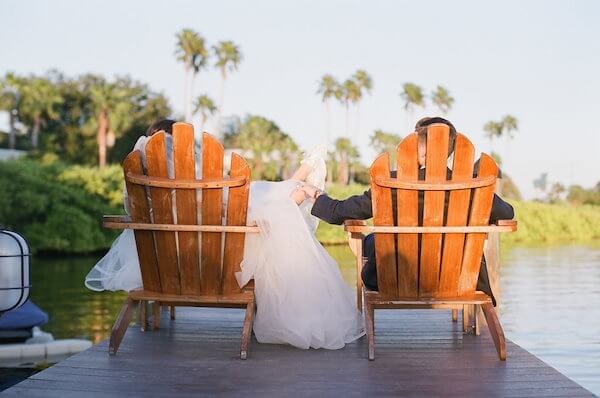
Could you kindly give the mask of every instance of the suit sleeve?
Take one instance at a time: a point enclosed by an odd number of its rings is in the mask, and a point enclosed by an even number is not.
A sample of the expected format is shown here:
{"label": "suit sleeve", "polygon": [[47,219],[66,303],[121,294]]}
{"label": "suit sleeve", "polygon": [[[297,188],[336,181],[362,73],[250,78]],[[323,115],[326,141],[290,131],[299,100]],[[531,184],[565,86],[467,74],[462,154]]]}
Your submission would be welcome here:
{"label": "suit sleeve", "polygon": [[490,221],[489,219],[490,224],[495,223],[499,220],[508,219],[514,219],[514,210],[512,206],[508,203],[501,199],[498,195],[494,194],[491,213],[490,216]]}
{"label": "suit sleeve", "polygon": [[312,207],[311,214],[328,223],[340,225],[345,221],[351,219],[364,220],[372,218],[371,195],[371,191],[369,190],[360,195],[355,195],[343,200],[338,200],[331,198],[325,194],[318,197]]}

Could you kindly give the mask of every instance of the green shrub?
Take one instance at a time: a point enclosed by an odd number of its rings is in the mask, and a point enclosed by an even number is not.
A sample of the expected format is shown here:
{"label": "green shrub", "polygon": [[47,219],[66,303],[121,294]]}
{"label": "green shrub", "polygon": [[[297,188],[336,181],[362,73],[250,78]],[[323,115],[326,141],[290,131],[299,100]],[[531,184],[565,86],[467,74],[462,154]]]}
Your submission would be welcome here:
{"label": "green shrub", "polygon": [[97,251],[109,247],[117,232],[101,228],[101,218],[103,214],[114,214],[122,212],[117,206],[111,206],[105,198],[84,189],[82,182],[62,181],[58,177],[69,168],[56,162],[44,165],[34,161],[21,159],[13,161],[0,162],[0,224],[24,235],[29,242],[33,251],[72,253],[80,253]]}

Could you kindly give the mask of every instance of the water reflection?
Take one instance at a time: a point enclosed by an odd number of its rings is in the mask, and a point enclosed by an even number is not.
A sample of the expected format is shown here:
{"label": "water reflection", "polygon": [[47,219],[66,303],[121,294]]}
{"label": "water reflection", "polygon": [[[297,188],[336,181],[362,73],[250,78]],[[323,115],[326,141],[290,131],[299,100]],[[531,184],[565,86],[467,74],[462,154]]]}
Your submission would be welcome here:
{"label": "water reflection", "polygon": [[[501,270],[501,320],[508,337],[595,393],[600,395],[600,302],[600,244],[594,245],[533,248],[516,248],[504,252]],[[43,328],[58,338],[84,338],[98,342],[108,337],[114,320],[124,299],[124,293],[97,293],[87,290],[83,285],[84,277],[96,261],[97,257],[34,259],[32,270],[32,300],[50,314],[50,323]],[[328,246],[329,253],[338,261],[344,278],[351,286],[355,286],[356,274],[354,258],[346,246]]]}
{"label": "water reflection", "polygon": [[504,253],[501,271],[501,320],[508,337],[563,373],[597,394],[600,394],[600,305],[600,244],[572,246],[531,248],[516,248]]}

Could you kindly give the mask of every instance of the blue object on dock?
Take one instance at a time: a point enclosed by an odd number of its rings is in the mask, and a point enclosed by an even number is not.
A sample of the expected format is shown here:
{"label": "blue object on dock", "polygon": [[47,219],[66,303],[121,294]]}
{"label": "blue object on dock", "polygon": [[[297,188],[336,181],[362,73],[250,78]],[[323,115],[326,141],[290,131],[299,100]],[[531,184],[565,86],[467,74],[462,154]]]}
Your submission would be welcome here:
{"label": "blue object on dock", "polygon": [[48,315],[28,299],[22,306],[3,314],[0,318],[0,330],[13,329],[18,329],[31,328],[42,325],[48,322]]}

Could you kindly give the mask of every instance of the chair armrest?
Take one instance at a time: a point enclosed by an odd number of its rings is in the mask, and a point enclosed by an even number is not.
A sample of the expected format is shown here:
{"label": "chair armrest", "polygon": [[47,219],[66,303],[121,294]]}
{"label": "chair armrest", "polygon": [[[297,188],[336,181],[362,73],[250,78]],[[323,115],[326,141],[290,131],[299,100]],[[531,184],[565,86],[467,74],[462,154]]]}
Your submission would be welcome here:
{"label": "chair armrest", "polygon": [[367,226],[367,222],[364,220],[346,220],[344,223],[344,230],[350,234],[354,238],[363,238],[365,233],[371,232],[369,227]]}
{"label": "chair armrest", "polygon": [[344,226],[366,226],[367,224],[368,223],[364,220],[347,220],[344,222]]}
{"label": "chair armrest", "polygon": [[113,222],[124,223],[131,222],[131,217],[126,215],[104,215],[103,218],[103,223],[108,222]]}
{"label": "chair armrest", "polygon": [[518,229],[517,228],[517,220],[510,219],[508,220],[497,220],[497,221],[496,225],[501,226],[511,226],[516,228],[514,230]]}

